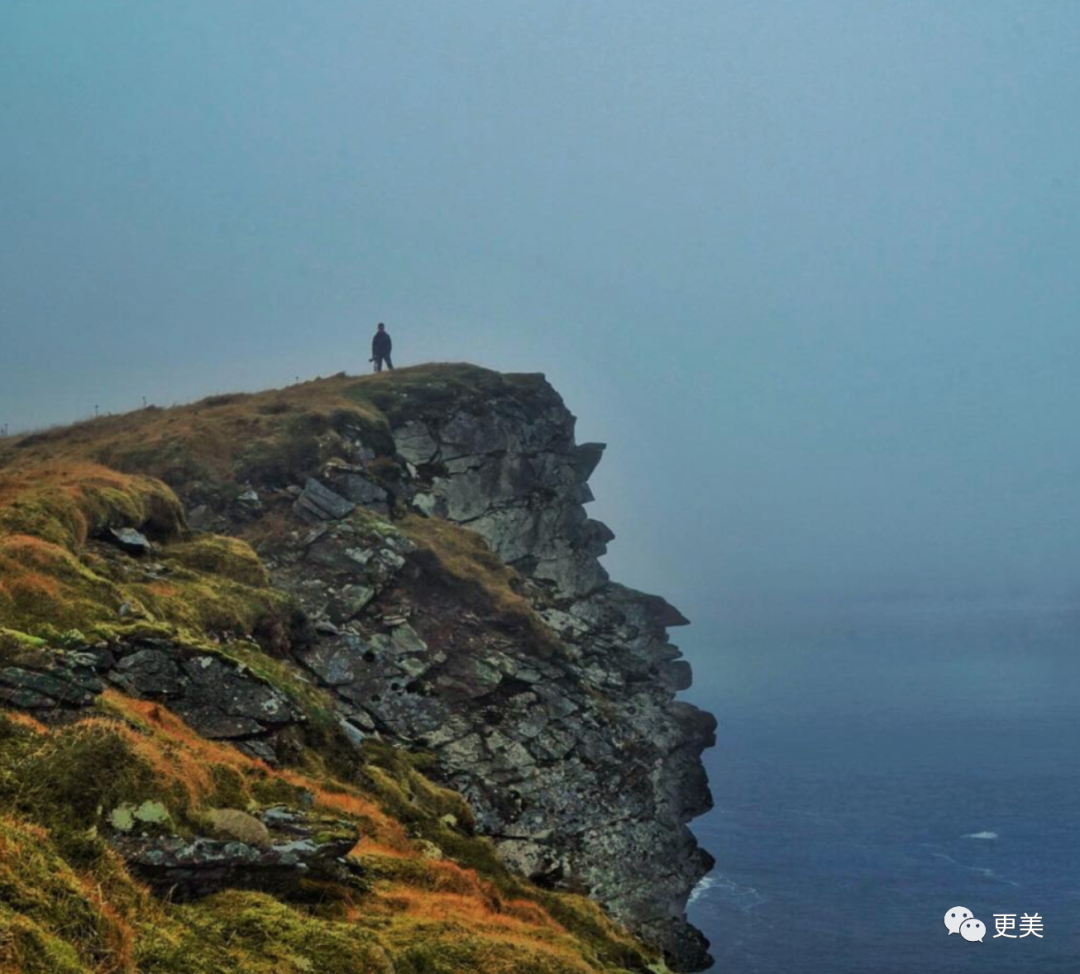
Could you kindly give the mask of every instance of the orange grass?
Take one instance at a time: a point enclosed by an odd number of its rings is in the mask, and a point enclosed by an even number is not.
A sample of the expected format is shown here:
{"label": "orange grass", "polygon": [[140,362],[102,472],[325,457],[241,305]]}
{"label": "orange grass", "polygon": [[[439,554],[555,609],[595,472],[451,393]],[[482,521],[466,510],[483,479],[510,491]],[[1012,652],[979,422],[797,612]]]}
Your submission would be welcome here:
{"label": "orange grass", "polygon": [[537,906],[531,913],[495,909],[484,899],[460,893],[435,892],[396,886],[378,895],[378,911],[390,914],[404,914],[426,921],[463,923],[474,929],[497,929],[524,934],[541,930],[556,933],[566,933],[565,929]]}
{"label": "orange grass", "polygon": [[107,899],[101,885],[90,878],[77,875],[77,879],[87,899],[95,906],[105,923],[107,932],[106,942],[107,958],[100,967],[101,974],[118,974],[134,970],[135,936],[133,928]]}
{"label": "orange grass", "polygon": [[103,705],[110,712],[128,719],[134,726],[108,724],[123,734],[135,753],[149,764],[162,779],[181,783],[195,807],[212,793],[214,783],[209,769],[216,764],[259,775],[273,777],[312,793],[316,806],[376,826],[375,834],[365,834],[350,855],[375,867],[380,859],[392,862],[416,861],[417,867],[407,877],[390,878],[379,898],[392,900],[388,912],[404,911],[431,919],[453,919],[456,911],[468,921],[483,919],[502,928],[540,927],[552,930],[564,930],[538,905],[522,899],[503,901],[495,885],[454,861],[424,859],[410,842],[403,827],[370,800],[352,792],[331,790],[298,771],[271,768],[262,761],[246,756],[232,746],[203,739],[181,719],[160,704],[131,698],[111,688],[103,693]]}
{"label": "orange grass", "polygon": [[109,711],[129,720],[145,733],[141,734],[128,728],[129,739],[137,753],[169,779],[184,785],[193,803],[197,805],[213,790],[213,780],[208,769],[216,765],[265,778],[274,778],[311,793],[316,807],[359,820],[378,836],[381,844],[405,854],[412,847],[403,827],[372,801],[352,792],[332,790],[307,775],[288,769],[272,768],[261,760],[247,756],[229,744],[214,742],[200,736],[179,717],[158,703],[134,699],[109,687],[102,695],[102,705]]}
{"label": "orange grass", "polygon": [[11,723],[24,727],[38,734],[46,734],[50,731],[48,727],[33,717],[20,711],[4,709],[3,714],[4,718]]}
{"label": "orange grass", "polygon": [[305,789],[313,795],[315,806],[361,820],[377,835],[382,843],[394,848],[409,850],[411,844],[401,823],[387,815],[377,804],[354,793],[332,790],[316,782],[308,776],[282,768],[271,773],[288,783]]}

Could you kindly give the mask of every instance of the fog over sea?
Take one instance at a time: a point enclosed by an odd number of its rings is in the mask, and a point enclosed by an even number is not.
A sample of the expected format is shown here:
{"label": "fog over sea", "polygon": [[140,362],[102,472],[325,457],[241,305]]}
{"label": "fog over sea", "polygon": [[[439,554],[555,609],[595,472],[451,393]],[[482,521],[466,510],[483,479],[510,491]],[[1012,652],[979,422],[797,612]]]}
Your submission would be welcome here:
{"label": "fog over sea", "polygon": [[[1075,689],[1080,682],[1080,612],[1066,605],[897,602],[794,609],[734,618],[683,638],[689,657],[709,660],[689,697],[718,716],[718,747],[705,754],[717,807],[693,826],[719,863],[695,893],[690,916],[712,940],[717,970],[751,974],[898,974],[950,972],[1075,974],[1080,948],[1080,781],[1075,773],[1080,724]],[[987,925],[982,943],[949,935],[942,917],[959,904]],[[1015,914],[1018,935],[1023,913],[1041,916],[1043,937],[996,937],[994,914]]]}

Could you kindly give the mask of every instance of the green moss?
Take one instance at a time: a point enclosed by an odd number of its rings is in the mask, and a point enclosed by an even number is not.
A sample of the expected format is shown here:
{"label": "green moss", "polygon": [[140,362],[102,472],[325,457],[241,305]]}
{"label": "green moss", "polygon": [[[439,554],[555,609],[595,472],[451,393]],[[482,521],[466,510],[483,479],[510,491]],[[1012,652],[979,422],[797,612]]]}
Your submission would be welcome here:
{"label": "green moss", "polygon": [[596,968],[567,950],[563,954],[547,951],[531,945],[520,945],[487,936],[462,936],[462,931],[436,925],[412,925],[392,934],[401,951],[395,954],[395,974],[463,974],[467,972],[485,972],[489,974],[588,974]]}
{"label": "green moss", "polygon": [[167,552],[168,558],[178,565],[200,572],[211,574],[251,587],[266,587],[269,583],[269,575],[256,554],[249,545],[235,538],[215,535],[202,535],[190,541],[171,545]]}
{"label": "green moss", "polygon": [[[293,611],[292,602],[288,597],[266,585],[253,585],[238,581],[226,575],[175,567],[165,579],[124,584],[120,589],[131,603],[141,608],[150,620],[164,622],[195,637],[215,637],[222,632],[236,636],[246,636],[266,630],[287,629]],[[254,577],[258,571],[257,564],[252,564],[249,569]],[[235,564],[227,570],[240,571]]]}
{"label": "green moss", "polygon": [[12,475],[0,476],[0,535],[12,536],[27,535],[55,545],[71,548],[85,542],[87,538],[110,526],[134,526],[145,529],[160,537],[175,537],[182,524],[182,511],[177,497],[165,484],[147,477],[126,475],[95,465],[77,464],[45,468],[31,477]]}
{"label": "green moss", "polygon": [[136,752],[130,736],[121,725],[92,722],[59,729],[41,740],[23,759],[20,765],[20,786],[14,797],[17,806],[28,811],[37,811],[50,826],[63,832],[83,832],[98,823],[104,812],[126,806],[134,808],[153,797],[182,817],[190,802],[183,788],[175,781],[163,780],[160,770]]}
{"label": "green moss", "polygon": [[149,473],[168,484],[185,485],[204,483],[212,484],[215,480],[212,470],[196,456],[192,443],[182,438],[167,438],[147,446],[140,445],[119,451],[106,445],[92,454],[95,461],[122,471],[132,473]]}
{"label": "green moss", "polygon": [[[181,518],[179,502],[163,483],[93,467],[64,468],[29,477],[0,477],[0,619],[9,630],[46,637],[53,645],[64,646],[83,633],[110,638],[132,624],[159,626],[170,632],[204,639],[226,632],[238,635],[287,631],[294,610],[288,598],[270,587],[268,575],[249,546],[233,538],[202,537],[185,543],[177,540]],[[139,562],[107,545],[91,546],[87,541],[110,523],[135,525],[155,534],[163,546],[159,553],[168,570],[167,576],[150,576]],[[10,647],[13,637],[4,637],[3,644]]]}
{"label": "green moss", "polygon": [[[175,911],[175,916],[189,932],[185,949],[197,952],[208,944],[217,956],[218,969],[256,974],[378,974],[395,974],[377,935],[357,925],[311,915],[285,905],[265,894],[229,891]],[[172,974],[175,969],[163,965],[161,957],[148,957],[144,954],[141,959],[148,971],[168,971]]]}
{"label": "green moss", "polygon": [[411,559],[421,568],[425,587],[438,586],[475,611],[498,617],[503,632],[513,633],[529,651],[542,658],[560,655],[566,650],[539,617],[529,601],[522,594],[524,579],[495,554],[483,538],[475,532],[439,518],[428,518],[411,514],[400,521],[401,531],[420,547]]}
{"label": "green moss", "polygon": [[83,962],[74,946],[48,931],[29,917],[13,911],[0,902],[0,969],[11,974],[93,974],[92,969]]}
{"label": "green moss", "polygon": [[303,481],[314,474],[323,458],[319,438],[312,433],[289,433],[278,438],[259,441],[249,446],[236,462],[235,475],[239,481],[253,484],[280,487]]}
{"label": "green moss", "polygon": [[0,627],[0,651],[11,650],[37,649],[46,646],[46,640],[15,630]]}
{"label": "green moss", "polygon": [[448,828],[443,819],[450,815],[462,832],[471,834],[474,828],[474,819],[471,808],[460,794],[435,784],[421,772],[424,767],[431,767],[432,759],[429,755],[412,753],[376,740],[367,740],[363,745],[364,766],[360,775],[366,786],[395,818],[412,826],[424,838],[434,840],[433,831],[442,835]]}
{"label": "green moss", "polygon": [[44,833],[10,816],[0,816],[0,970],[22,971],[26,974],[51,974],[55,971],[83,971],[106,958],[111,948],[110,922],[91,901],[84,886]]}

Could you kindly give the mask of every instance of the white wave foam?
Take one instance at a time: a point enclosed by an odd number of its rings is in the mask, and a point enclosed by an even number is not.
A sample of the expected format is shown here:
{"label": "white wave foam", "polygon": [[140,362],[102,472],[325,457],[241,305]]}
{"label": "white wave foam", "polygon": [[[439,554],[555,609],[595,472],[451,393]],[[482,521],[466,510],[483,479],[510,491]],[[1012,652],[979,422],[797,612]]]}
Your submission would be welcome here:
{"label": "white wave foam", "polygon": [[981,831],[974,833],[966,834],[962,837],[969,839],[982,840],[994,840],[999,838],[999,834],[992,831]]}
{"label": "white wave foam", "polygon": [[716,889],[721,897],[734,903],[736,907],[745,912],[755,908],[765,902],[765,897],[752,887],[741,886],[722,874],[712,873],[703,878],[692,891],[687,904],[692,905],[712,890]]}
{"label": "white wave foam", "polygon": [[688,906],[693,904],[710,889],[716,886],[718,882],[717,878],[711,874],[705,876],[694,888],[691,893],[688,900]]}
{"label": "white wave foam", "polygon": [[932,852],[931,855],[944,860],[962,869],[979,874],[990,880],[1012,886],[1018,888],[1023,888],[1022,885],[1010,879],[1003,877],[998,874],[991,868],[972,865],[960,862],[947,855],[942,853]]}

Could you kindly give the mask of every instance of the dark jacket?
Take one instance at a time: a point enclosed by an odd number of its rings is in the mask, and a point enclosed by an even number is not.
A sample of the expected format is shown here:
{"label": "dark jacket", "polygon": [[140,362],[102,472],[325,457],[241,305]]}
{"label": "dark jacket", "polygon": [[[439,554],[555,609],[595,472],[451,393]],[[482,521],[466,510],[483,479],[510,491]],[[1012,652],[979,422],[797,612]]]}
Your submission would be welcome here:
{"label": "dark jacket", "polygon": [[372,356],[375,358],[384,358],[390,354],[392,349],[392,342],[388,332],[384,331],[375,333],[372,343]]}

